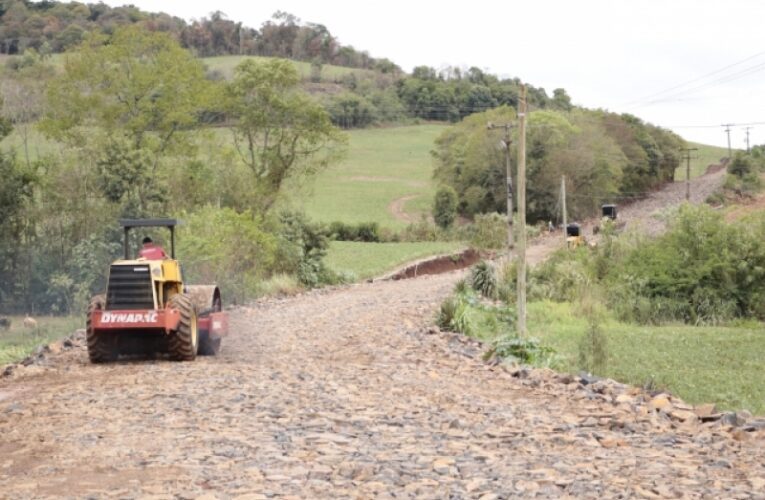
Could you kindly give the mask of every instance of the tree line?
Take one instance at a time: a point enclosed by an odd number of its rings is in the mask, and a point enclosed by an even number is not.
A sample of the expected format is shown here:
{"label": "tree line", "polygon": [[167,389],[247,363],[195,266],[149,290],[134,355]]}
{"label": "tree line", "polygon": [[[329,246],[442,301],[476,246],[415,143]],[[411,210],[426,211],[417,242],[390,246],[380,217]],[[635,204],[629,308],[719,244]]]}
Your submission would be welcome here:
{"label": "tree line", "polygon": [[[559,221],[561,209],[560,187],[562,175],[566,177],[568,214],[574,218],[594,215],[602,203],[624,201],[645,196],[649,192],[672,180],[680,161],[680,149],[686,142],[673,132],[645,123],[633,115],[612,113],[605,111],[574,108],[569,110],[543,109],[530,112],[527,136],[527,214],[530,221]],[[437,140],[433,152],[436,180],[456,191],[459,212],[468,217],[487,212],[506,213],[505,162],[503,149],[497,146],[501,136],[495,131],[487,130],[487,122],[506,123],[515,121],[515,110],[510,107],[501,107],[472,115],[445,131]],[[517,154],[517,139],[513,138],[510,157],[514,173]]]}
{"label": "tree line", "polygon": [[132,5],[113,7],[100,3],[17,0],[1,0],[0,5],[0,54],[22,54],[28,47],[44,53],[60,53],[78,45],[89,32],[112,34],[119,27],[136,24],[150,31],[157,31],[169,34],[185,48],[192,50],[199,57],[226,55],[252,55],[284,58],[358,68],[376,69],[385,73],[400,72],[400,68],[387,59],[371,57],[368,53],[340,43],[324,25],[313,23],[304,23],[292,14],[279,12],[256,29],[228,19],[221,11],[212,12],[209,16],[188,22],[180,18],[163,13],[145,12]]}

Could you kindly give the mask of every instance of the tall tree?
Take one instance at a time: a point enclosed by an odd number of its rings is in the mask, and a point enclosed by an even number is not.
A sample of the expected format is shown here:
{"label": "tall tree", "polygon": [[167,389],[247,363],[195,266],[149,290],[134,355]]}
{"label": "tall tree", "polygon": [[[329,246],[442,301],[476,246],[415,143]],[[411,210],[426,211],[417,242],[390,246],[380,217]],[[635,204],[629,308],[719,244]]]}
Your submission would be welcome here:
{"label": "tall tree", "polygon": [[[48,106],[41,127],[45,135],[87,152],[90,159],[119,157],[120,161],[108,167],[113,169],[135,160],[128,169],[149,185],[156,183],[159,163],[166,157],[187,152],[194,147],[190,133],[198,124],[199,117],[211,101],[212,86],[205,78],[202,64],[167,34],[150,32],[136,27],[118,29],[112,37],[90,36],[77,52],[67,56],[63,73],[52,82],[48,89]],[[146,210],[150,199],[140,196],[136,209]],[[111,189],[112,193],[131,192],[128,186],[123,189]],[[111,179],[123,179],[125,175],[115,172]]]}
{"label": "tall tree", "polygon": [[236,68],[234,77],[226,91],[226,111],[236,122],[232,129],[236,146],[244,163],[250,168],[255,180],[260,208],[268,210],[276,200],[283,182],[290,177],[314,173],[342,155],[345,138],[332,124],[329,115],[324,108],[298,89],[299,77],[294,65],[288,61],[276,59],[261,62],[249,59],[244,61]]}

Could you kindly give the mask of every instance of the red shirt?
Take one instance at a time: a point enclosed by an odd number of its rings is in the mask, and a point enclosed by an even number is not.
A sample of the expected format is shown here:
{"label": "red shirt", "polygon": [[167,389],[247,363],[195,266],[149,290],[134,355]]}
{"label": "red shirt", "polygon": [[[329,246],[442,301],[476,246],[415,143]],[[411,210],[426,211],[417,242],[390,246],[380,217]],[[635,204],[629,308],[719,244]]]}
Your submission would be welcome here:
{"label": "red shirt", "polygon": [[163,249],[159,246],[152,243],[146,243],[143,247],[139,252],[139,257],[145,258],[149,260],[160,260],[166,258],[167,256]]}

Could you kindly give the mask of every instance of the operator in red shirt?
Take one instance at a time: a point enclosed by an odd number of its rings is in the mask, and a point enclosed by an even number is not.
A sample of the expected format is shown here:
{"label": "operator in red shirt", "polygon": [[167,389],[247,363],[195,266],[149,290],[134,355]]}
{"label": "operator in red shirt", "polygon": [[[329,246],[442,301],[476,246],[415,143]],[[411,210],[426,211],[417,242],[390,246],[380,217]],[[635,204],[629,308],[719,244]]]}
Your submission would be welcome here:
{"label": "operator in red shirt", "polygon": [[139,258],[145,258],[148,260],[160,260],[168,257],[165,252],[160,245],[155,245],[152,239],[147,236],[142,240],[143,246],[139,252]]}

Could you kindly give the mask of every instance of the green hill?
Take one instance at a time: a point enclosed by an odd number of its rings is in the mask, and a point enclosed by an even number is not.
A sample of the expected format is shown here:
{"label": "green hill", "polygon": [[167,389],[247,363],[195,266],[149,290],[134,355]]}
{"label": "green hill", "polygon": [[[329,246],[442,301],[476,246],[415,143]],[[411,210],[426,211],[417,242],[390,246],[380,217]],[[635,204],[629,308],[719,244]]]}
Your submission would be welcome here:
{"label": "green hill", "polygon": [[[314,219],[324,222],[341,221],[350,223],[367,222],[378,222],[382,227],[400,228],[428,213],[436,187],[432,175],[433,167],[430,154],[435,139],[446,127],[442,125],[430,124],[415,126],[354,130],[349,132],[348,155],[343,162],[319,174],[311,186],[303,188],[293,187],[290,195],[295,204],[302,207]],[[391,205],[398,201],[403,213],[398,217],[394,216]]]}
{"label": "green hill", "polygon": [[[692,179],[705,173],[708,167],[720,163],[721,159],[728,156],[728,152],[727,148],[714,146],[691,142],[688,142],[688,148],[698,148],[698,151],[692,152],[690,166],[690,175]],[[675,180],[684,180],[686,175],[686,164],[684,160],[681,165],[675,172]]]}

